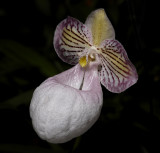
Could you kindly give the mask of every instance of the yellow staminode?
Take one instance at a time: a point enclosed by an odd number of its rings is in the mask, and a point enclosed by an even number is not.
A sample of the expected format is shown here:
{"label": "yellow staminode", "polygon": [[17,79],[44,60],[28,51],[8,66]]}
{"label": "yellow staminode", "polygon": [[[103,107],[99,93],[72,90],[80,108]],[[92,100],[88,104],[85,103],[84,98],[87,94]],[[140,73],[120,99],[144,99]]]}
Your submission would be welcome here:
{"label": "yellow staminode", "polygon": [[84,56],[80,58],[79,63],[81,66],[81,67],[85,67],[87,64],[86,56]]}

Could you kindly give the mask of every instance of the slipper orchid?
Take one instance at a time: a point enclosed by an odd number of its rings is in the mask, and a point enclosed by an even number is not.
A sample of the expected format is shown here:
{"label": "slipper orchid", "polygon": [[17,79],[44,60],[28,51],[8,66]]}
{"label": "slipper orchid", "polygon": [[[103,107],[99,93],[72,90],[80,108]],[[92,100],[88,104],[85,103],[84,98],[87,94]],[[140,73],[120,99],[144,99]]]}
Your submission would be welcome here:
{"label": "slipper orchid", "polygon": [[66,142],[86,132],[96,121],[99,117],[103,101],[103,95],[100,83],[106,87],[109,91],[117,93],[122,92],[137,82],[138,76],[135,67],[130,61],[124,48],[115,38],[115,33],[111,23],[105,13],[104,9],[98,9],[90,14],[84,24],[76,19],[69,17],[61,22],[56,29],[54,37],[54,43],[55,51],[63,61],[76,66],[68,70],[50,78],[45,81],[35,90],[31,101],[30,112],[34,129],[41,138],[52,143],[61,143]]}

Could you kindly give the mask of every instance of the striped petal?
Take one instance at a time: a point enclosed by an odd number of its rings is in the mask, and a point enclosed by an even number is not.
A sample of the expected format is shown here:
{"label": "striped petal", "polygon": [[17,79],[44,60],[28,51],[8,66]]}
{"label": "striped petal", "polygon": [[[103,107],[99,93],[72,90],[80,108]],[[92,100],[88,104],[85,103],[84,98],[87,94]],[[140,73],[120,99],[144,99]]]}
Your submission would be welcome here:
{"label": "striped petal", "polygon": [[56,51],[58,55],[64,62],[74,65],[78,63],[79,59],[79,58],[83,53],[85,49],[89,48],[90,45],[91,47],[91,42],[90,44],[92,38],[91,33],[87,27],[84,24],[77,20],[71,17],[68,17],[68,18],[64,20],[57,26],[54,37],[54,46]]}
{"label": "striped petal", "polygon": [[100,78],[101,82],[109,91],[113,92],[118,93],[122,92],[137,82],[138,76],[136,70],[134,66],[130,61],[125,50],[121,44],[116,40],[106,40],[102,43],[101,48],[101,53],[99,56],[101,60],[102,68],[99,73]]}

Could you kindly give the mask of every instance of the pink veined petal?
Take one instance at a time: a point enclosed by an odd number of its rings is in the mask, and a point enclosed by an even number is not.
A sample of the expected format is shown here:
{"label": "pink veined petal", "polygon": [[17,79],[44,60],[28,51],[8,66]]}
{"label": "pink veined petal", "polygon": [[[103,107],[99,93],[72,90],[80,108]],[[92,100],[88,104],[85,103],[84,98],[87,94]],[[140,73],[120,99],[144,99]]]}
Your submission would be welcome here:
{"label": "pink veined petal", "polygon": [[121,43],[116,40],[106,40],[102,43],[101,48],[101,53],[99,56],[101,60],[102,69],[101,70],[99,73],[100,78],[101,82],[109,91],[113,92],[118,93],[122,92],[137,82],[138,78],[138,76],[136,70],[134,66],[129,59],[125,50]]}
{"label": "pink veined petal", "polygon": [[[63,143],[68,141],[82,134],[88,130],[96,121],[99,117],[102,105],[103,99],[102,91],[100,83],[98,76],[97,68],[88,69],[84,76],[84,71],[79,64],[72,68],[55,76],[48,79],[44,82],[35,90],[31,101],[30,110],[30,115],[32,119],[32,123],[35,130],[40,137],[45,140],[52,143]],[[83,85],[81,84],[83,81]]]}
{"label": "pink veined petal", "polygon": [[92,38],[90,30],[82,23],[78,20],[71,17],[68,17],[68,18],[59,23],[57,27],[56,28],[54,38],[54,44],[55,50],[60,58],[65,62],[73,65],[77,64],[79,60],[79,57],[82,55],[83,51],[91,45],[90,43]]}

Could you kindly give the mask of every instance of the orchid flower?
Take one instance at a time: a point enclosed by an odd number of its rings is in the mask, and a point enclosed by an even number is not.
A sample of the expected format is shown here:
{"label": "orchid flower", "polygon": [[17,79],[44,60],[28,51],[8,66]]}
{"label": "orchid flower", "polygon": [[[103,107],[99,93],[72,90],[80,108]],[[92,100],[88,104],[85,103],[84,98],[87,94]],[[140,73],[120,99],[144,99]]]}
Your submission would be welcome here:
{"label": "orchid flower", "polygon": [[30,115],[32,119],[33,126],[38,135],[43,139],[53,143],[63,143],[83,134],[85,132],[96,122],[100,114],[103,101],[103,92],[102,94],[101,84],[106,87],[110,91],[116,93],[122,92],[137,82],[138,76],[135,67],[130,61],[124,48],[115,38],[115,31],[104,10],[105,9],[98,9],[91,13],[86,20],[85,24],[82,23],[75,18],[69,17],[59,23],[55,31],[54,40],[54,44],[55,50],[60,58],[65,62],[75,66],[70,69],[55,76],[51,77],[46,80],[35,90],[31,101],[30,110]]}

